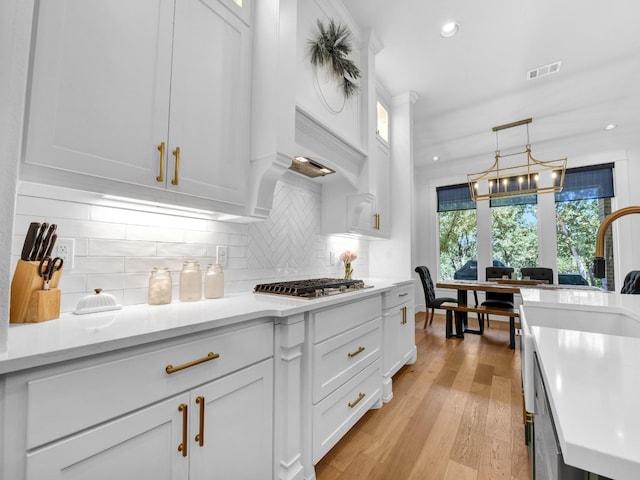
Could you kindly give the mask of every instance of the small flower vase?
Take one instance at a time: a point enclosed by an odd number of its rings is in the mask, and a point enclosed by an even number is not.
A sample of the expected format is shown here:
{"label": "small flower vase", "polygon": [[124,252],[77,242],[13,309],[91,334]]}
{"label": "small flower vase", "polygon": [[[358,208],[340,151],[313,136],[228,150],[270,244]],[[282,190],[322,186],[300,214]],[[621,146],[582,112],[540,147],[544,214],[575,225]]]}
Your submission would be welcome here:
{"label": "small flower vase", "polygon": [[351,262],[345,262],[344,265],[344,279],[347,280],[351,280],[353,275],[353,269],[351,266]]}

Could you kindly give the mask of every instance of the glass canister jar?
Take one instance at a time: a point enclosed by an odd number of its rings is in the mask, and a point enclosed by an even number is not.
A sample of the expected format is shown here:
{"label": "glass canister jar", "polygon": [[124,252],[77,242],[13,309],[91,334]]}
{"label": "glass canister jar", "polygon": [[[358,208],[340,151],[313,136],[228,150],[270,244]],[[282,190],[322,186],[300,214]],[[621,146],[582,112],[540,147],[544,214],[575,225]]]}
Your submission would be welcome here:
{"label": "glass canister jar", "polygon": [[151,305],[162,305],[171,303],[172,295],[172,280],[170,270],[166,267],[154,267],[149,280],[148,303]]}
{"label": "glass canister jar", "polygon": [[210,299],[223,297],[224,293],[224,273],[220,264],[210,265],[208,267],[205,277],[205,298]]}
{"label": "glass canister jar", "polygon": [[180,274],[180,301],[186,302],[187,301],[196,301],[201,299],[202,295],[202,277],[199,264],[196,260],[188,260],[183,263],[183,268]]}

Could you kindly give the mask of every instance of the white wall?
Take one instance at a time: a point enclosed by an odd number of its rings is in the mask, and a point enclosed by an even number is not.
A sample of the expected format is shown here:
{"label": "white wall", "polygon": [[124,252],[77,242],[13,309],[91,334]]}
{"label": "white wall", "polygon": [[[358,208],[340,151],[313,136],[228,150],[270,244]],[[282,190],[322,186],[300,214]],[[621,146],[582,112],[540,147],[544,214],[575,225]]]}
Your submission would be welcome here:
{"label": "white wall", "polygon": [[0,223],[3,227],[0,231],[0,251],[5,252],[0,267],[0,327],[0,352],[6,351],[7,343],[10,292],[10,272],[12,267],[9,256],[6,252],[10,251],[11,246],[14,209],[16,201],[16,183],[18,172],[18,160],[20,152],[24,98],[26,86],[29,37],[22,32],[28,32],[31,18],[32,1],[4,0],[0,5],[0,79],[0,165],[2,165],[2,174],[0,178]]}

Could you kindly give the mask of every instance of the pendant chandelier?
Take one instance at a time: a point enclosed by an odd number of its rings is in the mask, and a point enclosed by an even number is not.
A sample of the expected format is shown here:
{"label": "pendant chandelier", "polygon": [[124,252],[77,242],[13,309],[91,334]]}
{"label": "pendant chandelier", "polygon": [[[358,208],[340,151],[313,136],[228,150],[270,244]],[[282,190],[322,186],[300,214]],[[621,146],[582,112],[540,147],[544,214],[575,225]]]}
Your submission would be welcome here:
{"label": "pendant chandelier", "polygon": [[[542,161],[535,159],[531,154],[531,146],[529,140],[529,130],[528,126],[533,120],[529,118],[491,128],[496,135],[496,143],[495,160],[492,166],[483,172],[468,174],[468,180],[471,196],[474,201],[548,193],[561,191],[563,187],[566,168],[566,158],[556,160]],[[526,125],[526,143],[524,150],[504,155],[500,153],[498,141],[498,132],[506,129]]]}

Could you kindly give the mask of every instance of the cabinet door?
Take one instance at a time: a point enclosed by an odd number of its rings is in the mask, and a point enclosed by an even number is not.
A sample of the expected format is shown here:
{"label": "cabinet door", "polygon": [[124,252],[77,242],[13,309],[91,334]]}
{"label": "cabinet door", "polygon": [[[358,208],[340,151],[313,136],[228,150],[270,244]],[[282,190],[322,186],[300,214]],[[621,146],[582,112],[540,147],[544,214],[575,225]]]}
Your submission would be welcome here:
{"label": "cabinet door", "polygon": [[414,353],[415,347],[415,327],[414,310],[413,301],[393,307],[383,314],[383,368],[384,376],[392,376],[404,365],[408,362]]}
{"label": "cabinet door", "polygon": [[395,307],[383,314],[383,372],[384,376],[391,376],[397,372],[401,366],[402,355],[400,351],[401,336],[403,327],[402,322],[402,311]]}
{"label": "cabinet door", "polygon": [[[190,446],[191,468],[190,479],[194,480],[218,478],[223,479],[271,479],[273,474],[272,461],[272,452],[273,360],[269,359],[199,388],[192,392],[191,413],[191,442]],[[204,433],[201,446],[196,436]],[[201,407],[204,409],[203,419],[200,420]]]}
{"label": "cabinet door", "polygon": [[196,196],[241,205],[245,202],[249,156],[250,28],[218,0],[184,0],[176,2],[173,67],[169,138],[170,170],[174,168],[175,157],[171,152],[180,147],[180,159],[178,185],[167,184],[167,188]]}
{"label": "cabinet door", "polygon": [[[167,137],[171,57],[173,0],[137,0],[133,2],[117,2],[106,0],[48,0],[37,3],[35,38],[28,117],[25,161],[27,165],[42,166],[137,184],[164,188],[164,183],[155,182],[160,158],[157,146]],[[37,177],[41,171],[31,167],[31,174]]]}
{"label": "cabinet door", "polygon": [[83,480],[144,479],[165,480],[187,479],[189,472],[188,456],[184,457],[177,449],[183,440],[183,413],[178,409],[181,404],[188,405],[189,395],[185,393],[136,412],[101,426],[33,451],[27,454],[26,480]]}
{"label": "cabinet door", "polygon": [[369,158],[370,182],[369,189],[371,193],[375,195],[375,210],[374,214],[377,215],[377,219],[374,223],[373,235],[388,238],[390,234],[391,221],[389,204],[390,200],[390,181],[391,173],[388,147],[380,145],[376,141],[376,147]]}
{"label": "cabinet door", "polygon": [[415,353],[415,311],[414,302],[412,301],[407,303],[401,308],[401,314],[404,320],[403,320],[400,338],[400,351],[402,355],[402,365],[406,364]]}

